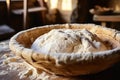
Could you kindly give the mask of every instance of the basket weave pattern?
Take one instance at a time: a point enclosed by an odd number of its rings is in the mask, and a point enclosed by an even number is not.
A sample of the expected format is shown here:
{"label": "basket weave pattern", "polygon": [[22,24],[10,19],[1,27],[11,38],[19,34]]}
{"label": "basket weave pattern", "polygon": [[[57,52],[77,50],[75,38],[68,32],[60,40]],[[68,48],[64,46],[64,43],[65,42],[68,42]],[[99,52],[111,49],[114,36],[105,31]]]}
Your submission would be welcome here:
{"label": "basket weave pattern", "polygon": [[[120,61],[120,32],[116,30],[108,28],[103,27],[98,25],[90,24],[60,24],[62,25],[56,24],[58,25],[48,25],[34,28],[22,31],[14,35],[10,40],[10,41],[9,45],[11,50],[17,55],[21,57],[30,64],[37,68],[35,69],[41,70],[41,69],[52,74],[55,74],[67,76],[72,76],[83,75],[87,74],[96,73],[104,70],[108,68],[117,62]],[[96,34],[102,41],[106,41],[111,44],[112,44],[112,49],[110,50],[98,52],[93,53],[75,54],[69,54],[61,53],[45,55],[44,53],[40,53],[35,51],[31,49],[30,48],[35,39],[43,34],[47,33],[48,32],[53,29],[60,29],[58,28],[71,29],[86,29]]]}

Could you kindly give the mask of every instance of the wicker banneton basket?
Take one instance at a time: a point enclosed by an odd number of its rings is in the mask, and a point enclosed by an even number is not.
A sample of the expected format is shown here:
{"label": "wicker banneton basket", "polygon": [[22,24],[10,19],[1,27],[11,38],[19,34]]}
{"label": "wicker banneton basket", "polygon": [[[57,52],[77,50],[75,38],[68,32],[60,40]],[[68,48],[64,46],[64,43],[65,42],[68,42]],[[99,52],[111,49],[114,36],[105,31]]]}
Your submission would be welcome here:
{"label": "wicker banneton basket", "polygon": [[[110,67],[119,61],[120,61],[120,32],[116,30],[100,26],[101,25],[87,24],[58,24],[54,25],[48,25],[34,28],[22,31],[16,34],[10,39],[10,43],[9,44],[10,48],[14,53],[22,58],[37,69],[40,70],[42,69],[43,70],[52,74],[62,75],[67,76],[73,76],[91,74],[96,73],[104,70]],[[32,44],[35,40],[38,37],[48,32],[53,29],[64,29],[86,29],[97,35],[102,41],[106,42],[106,46],[107,44],[111,44],[112,45],[112,49],[104,51],[87,53],[81,54],[74,54],[56,53],[46,54],[35,51],[34,50],[30,48]]]}

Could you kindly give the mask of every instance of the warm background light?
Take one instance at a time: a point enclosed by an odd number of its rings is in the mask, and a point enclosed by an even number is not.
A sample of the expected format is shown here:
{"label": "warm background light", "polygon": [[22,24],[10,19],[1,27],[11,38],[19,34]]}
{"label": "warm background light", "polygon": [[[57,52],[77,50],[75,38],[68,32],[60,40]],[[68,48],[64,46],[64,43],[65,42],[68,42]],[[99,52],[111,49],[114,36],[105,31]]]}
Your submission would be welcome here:
{"label": "warm background light", "polygon": [[51,7],[50,5],[51,9],[57,8],[58,4],[58,0],[50,0],[50,3]]}
{"label": "warm background light", "polygon": [[6,2],[8,10],[10,9],[10,0],[6,0]]}
{"label": "warm background light", "polygon": [[120,12],[120,6],[118,5],[116,5],[115,8],[115,12]]}
{"label": "warm background light", "polygon": [[72,10],[72,0],[63,0],[62,3],[62,10],[69,10],[67,11]]}
{"label": "warm background light", "polygon": [[45,0],[45,1],[49,7],[48,6],[49,10],[58,9],[62,16],[65,16],[63,17],[65,21],[69,22],[70,21],[70,17],[73,10],[76,6],[78,0]]}

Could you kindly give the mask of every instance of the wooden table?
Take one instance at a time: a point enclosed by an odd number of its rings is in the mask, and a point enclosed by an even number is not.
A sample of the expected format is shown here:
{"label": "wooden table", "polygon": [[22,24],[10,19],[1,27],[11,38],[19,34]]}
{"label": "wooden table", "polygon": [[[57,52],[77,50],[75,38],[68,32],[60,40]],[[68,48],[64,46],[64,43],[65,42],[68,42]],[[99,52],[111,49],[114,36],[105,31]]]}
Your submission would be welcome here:
{"label": "wooden table", "polygon": [[102,26],[106,26],[106,22],[120,22],[120,15],[94,15],[93,18],[94,21],[100,21]]}
{"label": "wooden table", "polygon": [[[50,79],[48,80],[120,80],[120,62],[116,64],[110,68],[102,72],[101,72],[94,74],[89,75],[85,75],[74,77],[70,77],[56,76],[54,75],[55,78],[53,78],[53,75],[50,75]],[[0,80],[30,80],[28,78],[24,79],[19,79],[18,75],[17,77],[18,73],[19,72],[13,71],[12,71],[8,74],[4,75],[0,75]],[[1,48],[0,53],[0,60],[1,60],[1,56],[4,54],[12,54],[9,48],[8,43],[9,45],[9,40],[1,42],[0,43],[0,50]],[[7,68],[4,68],[0,67],[0,71],[5,69]],[[1,65],[1,62],[0,63]]]}

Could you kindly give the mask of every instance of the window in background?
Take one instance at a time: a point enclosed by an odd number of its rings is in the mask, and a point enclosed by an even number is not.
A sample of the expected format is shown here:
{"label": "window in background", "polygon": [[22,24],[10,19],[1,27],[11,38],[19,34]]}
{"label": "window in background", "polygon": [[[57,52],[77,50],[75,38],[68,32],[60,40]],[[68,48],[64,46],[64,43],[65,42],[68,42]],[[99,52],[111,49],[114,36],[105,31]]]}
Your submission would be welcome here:
{"label": "window in background", "polygon": [[62,10],[67,10],[68,11],[72,10],[72,0],[62,0]]}
{"label": "window in background", "polygon": [[50,0],[50,8],[51,6],[50,10],[51,9],[57,8],[58,4],[58,0]]}

